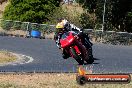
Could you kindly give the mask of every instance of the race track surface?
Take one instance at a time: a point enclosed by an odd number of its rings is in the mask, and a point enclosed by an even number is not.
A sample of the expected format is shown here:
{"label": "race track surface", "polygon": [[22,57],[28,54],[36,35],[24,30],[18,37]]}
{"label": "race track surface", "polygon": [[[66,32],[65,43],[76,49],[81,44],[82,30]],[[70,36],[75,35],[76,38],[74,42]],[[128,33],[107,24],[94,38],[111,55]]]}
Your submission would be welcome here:
{"label": "race track surface", "polygon": [[[25,64],[10,65],[4,66],[0,66],[0,72],[76,72],[77,66],[78,68],[78,64],[74,59],[70,58],[66,59],[68,60],[64,60],[61,56],[60,50],[57,47],[54,41],[53,40],[43,39],[30,38],[6,37],[2,37],[1,35],[0,40],[0,50],[7,50],[15,53],[22,54],[29,56],[30,56],[34,59],[33,62],[32,62]],[[132,46],[122,46],[112,45],[98,44],[94,44],[93,47],[93,53],[95,60],[93,64],[85,65],[84,66],[87,70],[88,71],[92,71],[92,73],[132,73]]]}

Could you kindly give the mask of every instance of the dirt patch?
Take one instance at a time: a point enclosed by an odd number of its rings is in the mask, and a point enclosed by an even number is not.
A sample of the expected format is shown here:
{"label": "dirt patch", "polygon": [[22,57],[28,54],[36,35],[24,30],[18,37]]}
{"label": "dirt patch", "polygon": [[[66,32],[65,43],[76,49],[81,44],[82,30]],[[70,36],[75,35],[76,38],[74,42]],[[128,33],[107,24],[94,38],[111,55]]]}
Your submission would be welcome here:
{"label": "dirt patch", "polygon": [[54,39],[54,37],[55,33],[53,32],[54,33],[44,34],[44,35],[46,39]]}
{"label": "dirt patch", "polygon": [[22,36],[26,36],[27,32],[22,30],[11,30],[6,32],[8,33],[6,34],[15,35]]}
{"label": "dirt patch", "polygon": [[46,73],[42,74],[5,74],[7,75],[3,74],[0,74],[0,83],[8,83],[17,85],[27,87],[31,88],[29,87],[38,88],[65,88],[64,86],[65,84],[67,88],[71,88],[71,86],[70,85],[75,83],[76,86],[75,76],[76,77],[75,75],[71,74],[57,74],[53,73],[51,74]]}
{"label": "dirt patch", "polygon": [[10,65],[14,65],[23,64],[29,63],[33,61],[33,58],[32,57],[21,54],[14,53],[6,51],[0,51],[0,66]]}
{"label": "dirt patch", "polygon": [[9,62],[13,62],[13,61],[17,60],[17,57],[9,52],[5,51],[0,51],[0,62],[1,64]]}
{"label": "dirt patch", "polygon": [[3,0],[0,0],[1,3],[2,2],[1,4],[0,2],[0,14],[0,18],[2,18],[2,14],[5,9],[5,7],[10,3],[8,2],[7,1],[7,0],[4,1],[6,2],[3,2],[1,1]]}
{"label": "dirt patch", "polygon": [[19,30],[11,30],[5,31],[7,30],[0,29],[0,35],[3,36],[8,36],[6,35],[11,36],[15,36],[22,37],[26,37],[27,33],[27,31]]}

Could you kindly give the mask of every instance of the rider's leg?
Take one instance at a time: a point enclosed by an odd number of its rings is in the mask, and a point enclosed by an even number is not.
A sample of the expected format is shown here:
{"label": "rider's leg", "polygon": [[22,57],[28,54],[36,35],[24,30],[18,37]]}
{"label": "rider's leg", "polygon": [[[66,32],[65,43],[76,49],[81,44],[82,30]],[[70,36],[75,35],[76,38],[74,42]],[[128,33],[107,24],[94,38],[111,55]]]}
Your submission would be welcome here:
{"label": "rider's leg", "polygon": [[79,36],[81,39],[83,44],[88,48],[89,48],[93,45],[90,41],[88,35],[84,33],[80,33]]}
{"label": "rider's leg", "polygon": [[83,33],[83,37],[85,38],[85,42],[87,43],[89,47],[93,45],[90,41],[90,40],[87,34]]}

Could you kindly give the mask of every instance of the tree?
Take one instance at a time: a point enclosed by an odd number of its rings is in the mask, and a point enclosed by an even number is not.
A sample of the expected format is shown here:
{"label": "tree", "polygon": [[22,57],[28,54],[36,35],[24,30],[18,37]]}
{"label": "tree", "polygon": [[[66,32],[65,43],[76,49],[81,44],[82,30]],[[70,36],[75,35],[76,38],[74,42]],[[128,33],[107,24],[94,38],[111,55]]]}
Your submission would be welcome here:
{"label": "tree", "polygon": [[10,0],[10,3],[6,8],[3,15],[3,19],[10,20],[14,20],[25,21],[39,23],[45,22],[50,19],[47,18],[49,14],[52,14],[53,10],[57,7],[59,6],[60,2],[60,0]]}
{"label": "tree", "polygon": [[127,27],[126,31],[131,32],[132,32],[132,10],[130,13],[129,11],[126,15],[126,17],[124,21],[125,25],[124,23],[125,27],[126,29]]}
{"label": "tree", "polygon": [[[106,8],[105,17],[105,30],[113,30],[113,29],[117,31],[125,31],[132,32],[132,25],[129,24],[132,24],[132,14],[131,16],[132,10],[132,1],[130,0],[106,0],[106,5],[105,10]],[[94,12],[97,19],[96,20],[96,24],[102,24],[103,9],[105,8],[103,8],[105,0],[78,0],[78,1],[87,11],[87,12],[91,14],[91,13],[93,14]]]}

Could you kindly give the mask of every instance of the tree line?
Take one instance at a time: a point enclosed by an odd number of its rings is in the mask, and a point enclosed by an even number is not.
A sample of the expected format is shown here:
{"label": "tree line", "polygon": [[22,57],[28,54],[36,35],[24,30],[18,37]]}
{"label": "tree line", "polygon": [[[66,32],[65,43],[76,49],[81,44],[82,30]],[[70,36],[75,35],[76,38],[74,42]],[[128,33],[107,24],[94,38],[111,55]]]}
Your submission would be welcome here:
{"label": "tree line", "polygon": [[41,23],[48,21],[48,15],[51,14],[52,14],[53,10],[57,7],[59,6],[60,2],[59,0],[9,0],[10,3],[8,5],[5,9],[3,16],[3,19],[12,20],[24,21],[30,22]]}
{"label": "tree line", "polygon": [[[78,0],[76,1],[82,5],[85,10],[86,8],[87,12],[83,14],[85,15],[86,14],[94,15],[94,17],[95,19],[90,20],[90,22],[86,24],[88,24],[92,27],[94,28],[96,24],[102,24],[103,17],[104,5],[105,3],[105,13],[104,18],[105,16],[104,21],[104,30],[109,30],[124,31],[132,32],[132,1],[130,0]],[[91,19],[90,17],[89,19]]]}
{"label": "tree line", "polygon": [[[105,5],[104,24],[104,30],[110,30],[121,31],[125,31],[132,32],[132,1],[130,0],[106,0],[106,3],[105,0],[76,0],[76,2],[80,4],[84,9],[84,13],[81,14],[78,19],[80,24],[81,24],[81,27],[86,28],[90,28],[97,29],[101,28],[101,26],[103,21],[104,3]],[[23,22],[24,21],[39,23],[48,23],[46,22],[54,23],[53,21],[55,17],[58,18],[63,16],[65,17],[69,14],[65,14],[65,12],[61,10],[60,6],[61,0],[9,0],[10,3],[8,5],[5,10],[3,15],[3,19],[12,20],[18,20]]]}

